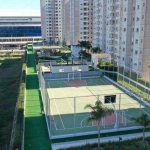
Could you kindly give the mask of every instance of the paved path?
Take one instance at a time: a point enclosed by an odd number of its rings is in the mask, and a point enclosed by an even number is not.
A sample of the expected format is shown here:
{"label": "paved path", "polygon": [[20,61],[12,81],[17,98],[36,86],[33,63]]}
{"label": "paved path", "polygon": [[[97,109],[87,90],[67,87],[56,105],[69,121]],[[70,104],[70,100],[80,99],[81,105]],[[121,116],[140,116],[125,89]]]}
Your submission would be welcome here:
{"label": "paved path", "polygon": [[43,109],[42,106],[41,98],[39,90],[38,91],[39,86],[38,81],[38,77],[36,72],[35,65],[33,50],[29,49],[27,53],[27,62],[26,89],[26,96],[25,115],[25,126],[24,145],[24,150],[51,150],[51,144],[48,135],[48,133],[45,118],[45,116],[41,113]]}
{"label": "paved path", "polygon": [[[90,139],[77,141],[67,142],[60,143],[56,144],[52,144],[52,150],[57,150],[61,148],[67,148],[75,146],[75,147],[77,146],[86,145],[87,143],[91,144],[93,143],[97,143],[98,141],[97,137],[96,139]],[[138,138],[142,136],[142,133],[137,133],[135,134],[130,134],[118,136],[113,136],[101,138],[101,142],[116,141],[120,140],[119,139],[119,137],[122,137],[122,140],[126,140],[131,139]],[[150,132],[146,132],[146,136],[150,136]]]}

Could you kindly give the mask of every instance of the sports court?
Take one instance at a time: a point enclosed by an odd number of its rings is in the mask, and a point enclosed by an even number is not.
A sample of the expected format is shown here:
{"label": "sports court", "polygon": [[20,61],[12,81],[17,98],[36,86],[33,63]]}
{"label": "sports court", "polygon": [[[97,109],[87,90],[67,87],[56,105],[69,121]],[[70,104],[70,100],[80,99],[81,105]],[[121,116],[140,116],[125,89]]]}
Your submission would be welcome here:
{"label": "sports court", "polygon": [[[114,130],[129,128],[133,128],[138,125],[136,125],[131,121],[131,117],[137,117],[143,113],[150,114],[150,108],[143,103],[135,98],[129,94],[120,89],[111,82],[104,77],[91,77],[87,78],[81,77],[76,79],[74,78],[68,81],[68,78],[64,79],[53,79],[55,80],[47,79],[43,79],[44,85],[46,87],[45,92],[46,94],[43,96],[45,100],[43,102],[46,108],[45,108],[47,116],[47,121],[49,132],[49,134],[52,139],[55,138],[66,137],[74,135],[81,135],[92,134],[97,132],[97,123],[98,122],[94,121],[88,124],[86,123],[87,119],[90,115],[91,110],[84,109],[85,105],[90,104],[94,105],[97,100],[99,100],[106,106],[115,109],[115,113],[111,116],[107,116],[101,120],[101,132],[110,132]],[[111,95],[115,97],[114,103],[106,103],[106,97]],[[68,75],[69,79],[73,78]]]}

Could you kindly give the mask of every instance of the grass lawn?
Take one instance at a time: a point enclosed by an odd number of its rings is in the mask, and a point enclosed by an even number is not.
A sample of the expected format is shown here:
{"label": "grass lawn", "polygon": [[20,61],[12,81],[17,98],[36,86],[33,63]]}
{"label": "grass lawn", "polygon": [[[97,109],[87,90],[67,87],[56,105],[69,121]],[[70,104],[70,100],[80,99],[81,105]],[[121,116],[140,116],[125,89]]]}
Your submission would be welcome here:
{"label": "grass lawn", "polygon": [[14,58],[2,57],[4,58],[0,58],[0,149],[2,150],[5,148],[6,150],[6,145],[9,146],[11,134],[12,126],[14,115],[15,108],[19,91],[20,81],[20,79],[22,71],[23,58],[21,57],[12,57]]}

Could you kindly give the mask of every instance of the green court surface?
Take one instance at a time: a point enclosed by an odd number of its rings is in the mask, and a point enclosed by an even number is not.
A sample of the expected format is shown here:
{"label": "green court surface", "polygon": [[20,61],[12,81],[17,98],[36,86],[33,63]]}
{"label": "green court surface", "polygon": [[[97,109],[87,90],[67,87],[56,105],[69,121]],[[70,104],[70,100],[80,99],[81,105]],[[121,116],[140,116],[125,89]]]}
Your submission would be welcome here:
{"label": "green court surface", "polygon": [[[90,104],[94,105],[97,100],[100,100],[105,106],[110,107],[115,109],[117,111],[113,115],[102,119],[101,124],[101,130],[105,132],[109,132],[113,130],[116,124],[121,129],[127,128],[125,129],[127,130],[132,128],[136,125],[131,121],[131,117],[138,117],[140,114],[145,113],[150,114],[150,108],[140,101],[129,95],[129,93],[125,93],[120,89],[114,85],[104,77],[97,78],[82,78],[82,80],[75,81],[59,80],[45,80],[48,95],[49,99],[48,108],[49,115],[50,133],[52,139],[63,137],[65,137],[76,134],[77,135],[84,135],[98,132],[97,131],[97,123],[93,121],[87,125],[86,121],[90,114],[90,110],[84,110],[85,105]],[[112,104],[113,103],[105,104],[104,101],[104,97],[108,95],[116,95],[116,103]]]}
{"label": "green court surface", "polygon": [[25,115],[25,124],[24,143],[24,150],[49,150],[51,149],[50,140],[48,135],[46,123],[45,118],[45,116],[41,113],[43,109],[42,108],[41,98],[40,93],[38,89],[39,88],[38,81],[38,77],[35,68],[34,54],[33,53],[32,48],[31,46],[28,50],[27,55],[28,59],[27,62],[27,66],[26,85],[26,96]]}

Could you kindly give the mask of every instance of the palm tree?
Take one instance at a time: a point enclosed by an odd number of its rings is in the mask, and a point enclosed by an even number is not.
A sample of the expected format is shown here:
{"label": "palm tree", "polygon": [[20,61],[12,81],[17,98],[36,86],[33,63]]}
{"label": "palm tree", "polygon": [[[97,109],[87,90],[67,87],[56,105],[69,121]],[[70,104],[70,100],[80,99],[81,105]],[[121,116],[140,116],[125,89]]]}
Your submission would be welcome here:
{"label": "palm tree", "polygon": [[86,42],[86,49],[88,49],[88,54],[89,52],[89,51],[92,47],[91,42],[87,41]]}
{"label": "palm tree", "polygon": [[83,42],[82,41],[78,41],[78,42],[77,46],[80,47],[81,47],[81,53],[83,49]]}
{"label": "palm tree", "polygon": [[143,125],[143,142],[145,138],[145,132],[148,125],[149,127],[150,123],[150,119],[149,119],[147,114],[140,114],[142,115],[136,118],[132,117],[131,120],[132,120],[136,123],[141,125],[142,127]]}
{"label": "palm tree", "polygon": [[94,106],[90,104],[88,104],[83,108],[88,109],[86,108],[91,109],[91,114],[87,120],[87,124],[91,121],[97,121],[98,125],[98,149],[100,150],[100,122],[102,118],[108,115],[112,115],[114,113],[114,109],[108,108],[104,106],[101,102],[101,101],[98,100],[96,101]]}

